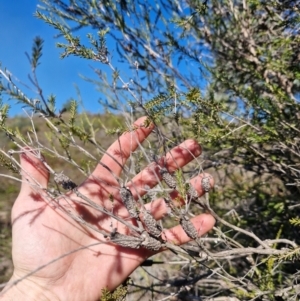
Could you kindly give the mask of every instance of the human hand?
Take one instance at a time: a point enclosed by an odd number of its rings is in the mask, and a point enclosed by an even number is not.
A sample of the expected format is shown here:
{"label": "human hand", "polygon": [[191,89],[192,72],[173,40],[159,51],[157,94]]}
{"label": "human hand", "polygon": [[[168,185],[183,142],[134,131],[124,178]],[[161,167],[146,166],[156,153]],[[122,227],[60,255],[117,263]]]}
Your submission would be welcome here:
{"label": "human hand", "polygon": [[[87,224],[91,225],[97,230],[110,233],[113,225],[120,233],[129,235],[130,231],[128,227],[109,216],[89,207],[74,191],[70,191],[58,200],[51,200],[45,190],[35,190],[33,178],[43,187],[47,188],[49,177],[49,173],[44,163],[35,156],[33,152],[25,150],[21,155],[21,166],[23,171],[21,191],[12,209],[14,273],[9,283],[0,295],[0,300],[29,300],[88,301],[97,300],[101,294],[101,289],[106,288],[113,290],[125,280],[145,259],[154,254],[154,252],[143,248],[135,249],[121,247],[112,243],[100,233],[77,222],[63,211],[68,211],[74,215],[80,216]],[[119,192],[120,186],[116,178],[120,176],[123,166],[130,155],[151,132],[154,126],[144,127],[145,118],[140,118],[135,123],[137,130],[125,133],[114,143],[109,148],[91,175],[77,188],[79,192],[90,200],[130,223],[136,226],[135,220],[131,219],[120,198]],[[166,156],[165,160],[167,168],[171,172],[186,165],[201,153],[201,147],[193,140],[188,140],[171,150]],[[139,195],[145,194],[145,186],[153,187],[157,184],[158,168],[156,164],[152,164],[136,175],[127,185],[136,200]],[[170,229],[163,231],[163,239],[179,245],[191,241],[179,225]],[[215,220],[210,214],[201,214],[191,220],[200,237],[213,227]],[[161,198],[145,206],[158,221],[166,214],[168,209]],[[194,183],[201,183],[201,175],[191,180],[199,195],[203,194],[202,188]],[[171,194],[173,198],[177,195],[176,191]],[[114,202],[110,201],[113,195]]]}

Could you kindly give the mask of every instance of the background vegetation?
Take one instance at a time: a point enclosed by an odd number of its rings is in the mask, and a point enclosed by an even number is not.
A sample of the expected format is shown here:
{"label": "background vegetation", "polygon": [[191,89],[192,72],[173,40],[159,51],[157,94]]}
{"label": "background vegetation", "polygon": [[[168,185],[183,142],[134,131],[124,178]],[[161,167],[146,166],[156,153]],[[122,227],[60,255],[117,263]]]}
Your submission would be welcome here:
{"label": "background vegetation", "polygon": [[[165,263],[164,269],[169,275],[165,276],[159,268],[147,270],[153,277],[140,271],[138,275],[133,275],[134,283],[129,285],[133,298],[185,300],[225,300],[228,296],[236,300],[297,300],[300,291],[299,278],[299,258],[300,114],[299,96],[300,72],[299,1],[265,1],[261,0],[243,1],[147,1],[77,1],[44,0],[37,16],[58,30],[66,42],[57,44],[62,50],[62,57],[73,55],[109,66],[112,74],[106,74],[95,68],[99,80],[93,83],[107,93],[101,102],[106,109],[114,113],[99,117],[82,115],[80,120],[74,121],[76,101],[70,101],[67,113],[55,111],[55,98],[46,99],[40,94],[38,103],[26,98],[13,84],[10,78],[6,78],[11,85],[0,85],[1,92],[25,104],[40,116],[45,116],[64,131],[65,137],[55,141],[53,129],[45,130],[45,118],[30,116],[2,122],[3,135],[22,122],[22,135],[27,134],[24,124],[28,123],[28,131],[32,131],[33,124],[46,153],[52,154],[53,160],[48,163],[56,170],[57,154],[48,150],[60,147],[88,173],[93,163],[69,153],[68,132],[77,137],[77,143],[96,156],[98,152],[93,141],[102,142],[104,133],[115,135],[126,128],[124,120],[144,113],[156,122],[164,140],[152,139],[153,146],[163,154],[166,149],[187,137],[195,137],[205,149],[201,164],[186,171],[186,178],[192,175],[193,168],[210,172],[216,180],[216,187],[210,194],[210,205],[219,220],[214,230],[203,242],[203,252],[207,256],[205,264],[196,244],[187,247],[195,253],[182,264],[171,265],[171,255],[160,255],[157,260]],[[1,179],[3,193],[0,200],[0,223],[9,226],[9,220],[3,212],[7,212],[18,189],[13,181]],[[34,74],[42,49],[42,39],[36,38],[30,60]],[[91,32],[87,42],[76,36],[77,31],[87,26]],[[132,70],[132,80],[124,80],[119,70],[121,65]],[[114,66],[111,62],[112,51],[120,57],[120,66]],[[2,240],[0,252],[7,256],[9,249],[6,240]],[[9,227],[1,227],[2,238],[9,238]],[[107,49],[105,42],[107,38],[114,42],[116,49]],[[2,153],[16,146],[9,139]],[[2,117],[8,109],[2,104]],[[18,137],[18,132],[12,132],[12,137]],[[142,279],[144,284],[136,284]],[[64,172],[69,172],[66,166]]]}

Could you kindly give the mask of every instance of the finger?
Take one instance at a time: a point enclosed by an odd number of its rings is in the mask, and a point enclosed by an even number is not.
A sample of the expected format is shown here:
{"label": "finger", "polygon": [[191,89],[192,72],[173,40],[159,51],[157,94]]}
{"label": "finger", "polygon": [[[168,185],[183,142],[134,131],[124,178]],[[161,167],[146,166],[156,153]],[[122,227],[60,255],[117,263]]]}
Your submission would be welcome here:
{"label": "finger", "polygon": [[21,174],[22,179],[21,189],[19,195],[16,200],[12,209],[11,215],[13,224],[21,217],[32,219],[33,216],[37,216],[41,211],[45,204],[41,195],[42,189],[47,188],[48,183],[49,179],[49,174],[48,170],[41,160],[38,157],[32,150],[28,148],[24,148],[20,156]]}
{"label": "finger", "polygon": [[47,188],[49,180],[49,171],[43,163],[44,158],[40,159],[34,153],[32,150],[27,148],[28,149],[24,149],[20,156],[21,172],[22,182],[20,194],[29,194],[33,191],[35,191],[40,188]]}
{"label": "finger", "polygon": [[[199,144],[194,140],[190,139],[185,141],[181,144],[175,147],[163,158],[159,162],[161,167],[167,166],[166,167],[170,173],[184,166],[197,157],[201,154],[201,148]],[[157,185],[159,180],[161,180],[161,174],[159,173],[160,167],[156,163],[152,163],[146,168],[133,178],[127,186],[129,187],[133,194],[136,199],[138,195],[142,196],[146,193],[145,186],[147,186],[151,188]]]}
{"label": "finger", "polygon": [[[198,233],[199,238],[200,237],[202,236],[212,229],[215,223],[215,220],[212,215],[204,213],[191,219],[191,221],[193,224]],[[167,241],[172,243],[176,245],[180,245],[188,242],[191,241],[191,238],[187,236],[187,235],[183,229],[180,225],[178,225],[174,227],[163,232],[164,237],[163,238]]]}
{"label": "finger", "polygon": [[[167,204],[163,198],[161,198],[145,205],[146,209],[150,212],[155,219],[158,220],[162,218],[167,214],[168,214],[171,209],[169,205]],[[208,177],[209,177],[211,187],[215,186],[214,185],[214,181],[212,177],[208,174],[202,174],[198,176],[197,176],[192,179],[191,179],[190,183],[194,188],[197,192],[199,197],[203,196],[205,192],[201,184],[203,178]],[[188,195],[187,197],[180,196],[178,191],[175,190],[170,193],[171,200],[175,200],[177,201],[172,204],[175,206],[180,206],[185,204],[185,202],[189,200],[189,199]]]}
{"label": "finger", "polygon": [[111,172],[118,177],[121,173],[124,165],[132,152],[135,151],[139,144],[143,142],[151,132],[154,127],[153,123],[146,127],[144,124],[147,118],[148,117],[142,117],[133,123],[133,127],[137,129],[127,132],[120,136],[119,139],[112,144],[104,155],[94,171],[91,176],[94,178],[111,178]]}

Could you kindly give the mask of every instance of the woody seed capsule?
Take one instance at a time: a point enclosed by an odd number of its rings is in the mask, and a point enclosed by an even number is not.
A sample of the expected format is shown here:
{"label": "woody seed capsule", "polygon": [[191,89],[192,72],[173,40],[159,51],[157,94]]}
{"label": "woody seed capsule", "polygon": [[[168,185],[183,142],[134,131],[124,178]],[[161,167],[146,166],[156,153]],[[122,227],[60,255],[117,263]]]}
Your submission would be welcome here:
{"label": "woody seed capsule", "polygon": [[166,184],[169,188],[174,189],[176,188],[176,182],[174,178],[168,171],[166,168],[161,168],[159,171],[162,177],[162,178]]}
{"label": "woody seed capsule", "polygon": [[198,233],[196,229],[192,223],[186,216],[182,216],[180,220],[180,224],[187,235],[188,236],[193,239],[197,239],[198,237]]}
{"label": "woody seed capsule", "polygon": [[154,218],[148,211],[144,210],[143,215],[143,221],[148,231],[151,235],[155,237],[159,237],[161,234],[162,230],[160,226],[156,221]]}
{"label": "woody seed capsule", "polygon": [[139,219],[139,214],[138,210],[137,205],[130,190],[127,188],[126,187],[122,187],[120,190],[120,195],[123,202],[131,217]]}
{"label": "woody seed capsule", "polygon": [[162,247],[162,246],[161,242],[152,237],[150,237],[148,233],[145,232],[140,236],[144,239],[142,243],[142,246],[147,249],[153,251],[157,251],[161,249]]}
{"label": "woody seed capsule", "polygon": [[55,174],[54,179],[54,181],[61,185],[65,190],[70,190],[76,188],[77,186],[70,178],[62,173],[58,173],[60,174]]}
{"label": "woody seed capsule", "polygon": [[212,178],[207,176],[203,178],[202,178],[201,182],[202,188],[204,191],[205,192],[209,192],[211,188],[210,179]]}
{"label": "woody seed capsule", "polygon": [[198,192],[196,190],[191,184],[187,183],[188,186],[187,193],[190,199],[193,200],[199,198]]}
{"label": "woody seed capsule", "polygon": [[143,241],[143,239],[136,237],[125,235],[118,232],[114,232],[110,237],[111,242],[112,242],[120,246],[125,247],[137,249],[140,248],[141,245]]}

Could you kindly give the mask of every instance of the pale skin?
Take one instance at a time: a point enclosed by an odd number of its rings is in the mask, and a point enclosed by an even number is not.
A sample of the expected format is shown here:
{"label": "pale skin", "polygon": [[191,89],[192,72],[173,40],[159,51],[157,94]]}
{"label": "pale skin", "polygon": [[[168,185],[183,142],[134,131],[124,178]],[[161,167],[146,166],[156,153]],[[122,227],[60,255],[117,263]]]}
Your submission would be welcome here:
{"label": "pale skin", "polygon": [[[142,262],[155,253],[144,248],[134,249],[124,248],[111,243],[99,233],[76,222],[60,210],[54,201],[50,201],[43,190],[38,190],[32,186],[34,178],[42,187],[47,188],[49,177],[49,173],[43,162],[34,155],[32,151],[24,150],[20,157],[23,183],[19,195],[14,204],[12,211],[13,239],[13,247],[12,251],[14,266],[14,272],[10,281],[0,296],[0,300],[78,301],[91,301],[98,300],[101,295],[101,289],[106,288],[113,290],[123,282]],[[98,164],[92,174],[78,187],[78,191],[94,202],[112,211],[111,194],[114,198],[114,204],[113,213],[135,225],[135,221],[129,218],[127,210],[120,199],[118,187],[120,186],[111,172],[118,177],[122,172],[122,168],[116,161],[123,165],[130,155],[147,137],[151,133],[153,126],[146,127],[142,126],[145,119],[143,116],[134,123],[137,127],[136,131],[124,133],[106,152],[115,158],[114,160],[106,154],[100,160],[109,170]],[[69,201],[60,198],[59,204],[80,216],[88,223],[102,231],[112,232],[112,225],[117,228],[118,232],[129,235],[130,231],[125,225],[100,212],[78,203],[81,199],[72,192],[66,194]],[[186,165],[201,153],[201,148],[196,141],[190,139],[178,146],[173,148],[166,156],[165,160],[167,168],[171,172]],[[159,174],[154,162],[126,183],[135,197],[145,194],[144,186],[154,187],[158,180],[154,173]],[[164,230],[163,239],[179,246],[191,240],[179,225],[173,228]],[[215,222],[214,218],[208,214],[202,214],[191,219],[200,236],[211,230]],[[166,214],[168,209],[161,198],[146,206],[157,221]],[[200,175],[190,181],[201,196],[203,192],[200,184],[204,175]],[[16,281],[42,265],[46,266],[33,274],[12,285]],[[175,191],[170,195],[173,199],[179,194]],[[63,257],[51,264],[45,265],[58,257]]]}

